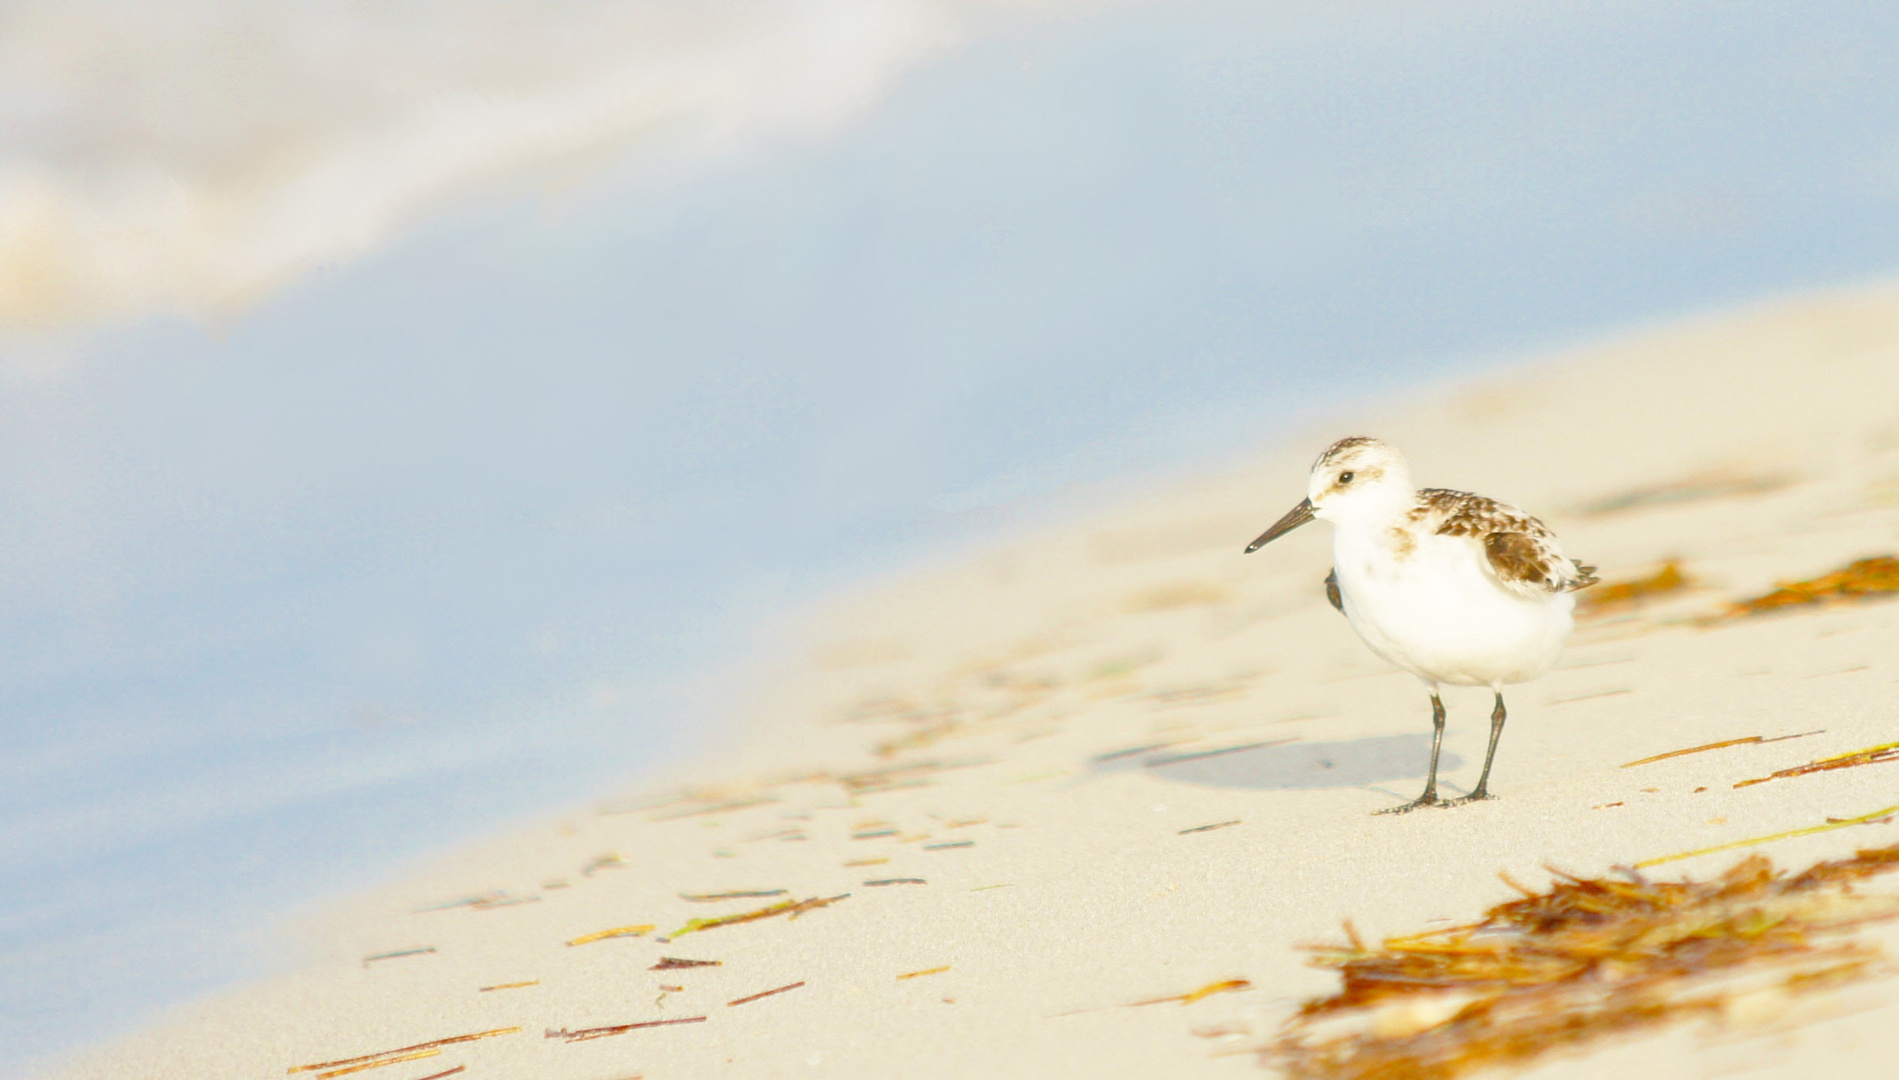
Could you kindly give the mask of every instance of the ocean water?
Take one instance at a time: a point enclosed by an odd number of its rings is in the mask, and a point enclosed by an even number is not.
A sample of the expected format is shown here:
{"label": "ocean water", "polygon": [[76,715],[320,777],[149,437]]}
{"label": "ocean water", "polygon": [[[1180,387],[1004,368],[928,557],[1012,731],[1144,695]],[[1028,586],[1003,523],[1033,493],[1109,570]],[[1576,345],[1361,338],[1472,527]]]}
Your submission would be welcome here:
{"label": "ocean water", "polygon": [[[348,51],[366,89],[328,102],[318,60],[242,65],[172,101],[195,50],[218,49],[237,5],[205,5],[166,34],[131,34],[140,63],[115,83],[82,79],[101,30],[33,4],[0,33],[0,109],[35,120],[0,133],[0,352],[0,979],[0,1073],[131,1028],[174,1001],[272,969],[285,915],[502,824],[605,794],[718,737],[726,672],[796,640],[783,620],[800,605],[1020,526],[1079,488],[1226,461],[1312,415],[1632,324],[1887,276],[1899,268],[1899,14],[1873,5],[1797,3],[1310,5],[1212,2],[1000,7],[866,2],[776,7],[726,33],[647,5],[534,7],[494,2],[484,37],[440,39],[423,4],[386,26],[321,4],[298,8],[282,39]],[[275,88],[203,131],[190,110],[252,84]],[[176,9],[124,3],[134,29]],[[830,76],[793,101],[815,62]]]}

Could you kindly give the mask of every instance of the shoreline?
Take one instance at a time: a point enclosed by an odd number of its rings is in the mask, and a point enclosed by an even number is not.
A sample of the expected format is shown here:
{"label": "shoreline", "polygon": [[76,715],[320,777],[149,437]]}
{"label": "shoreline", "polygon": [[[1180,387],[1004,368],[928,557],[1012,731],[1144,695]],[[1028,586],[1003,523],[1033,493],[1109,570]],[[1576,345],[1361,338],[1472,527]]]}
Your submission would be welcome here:
{"label": "shoreline", "polygon": [[[1079,514],[950,565],[909,575],[814,615],[810,661],[777,665],[724,749],[677,765],[671,798],[654,784],[617,805],[575,809],[466,847],[308,921],[302,969],[176,1008],[143,1033],[54,1062],[44,1076],[220,1077],[352,1069],[380,1080],[417,1080],[443,1070],[584,1080],[695,1075],[1045,1075],[1262,1074],[1253,1053],[1303,1001],[1336,988],[1299,946],[1340,940],[1343,919],[1370,940],[1470,920],[1516,894],[1497,874],[1542,889],[1553,865],[1584,874],[1862,815],[1895,802],[1880,765],[1732,786],[1831,755],[1892,741],[1899,608],[1872,602],[1700,627],[1693,620],[1729,602],[1899,546],[1899,287],[1800,298],[1636,332],[1425,394],[1355,422],[1404,450],[1420,483],[1493,493],[1545,519],[1608,583],[1638,580],[1679,558],[1692,586],[1580,625],[1557,671],[1514,692],[1489,804],[1389,818],[1371,812],[1413,795],[1428,753],[1428,711],[1414,681],[1372,658],[1322,598],[1329,537],[1307,529],[1245,559],[1239,549],[1299,494],[1317,439]],[[1669,1076],[1742,1058],[1772,1076],[1878,1060],[1899,983],[1839,989],[1834,1014],[1763,1037],[1708,1041],[1681,1026],[1535,1065],[1539,1074]],[[1899,830],[1877,824],[1790,837],[1758,848],[1785,868],[1899,841]],[[1473,781],[1486,730],[1477,696],[1451,690],[1443,781],[1456,793]],[[1657,876],[1717,874],[1753,846],[1658,865]],[[1731,747],[1625,767],[1638,759],[1732,738]]]}

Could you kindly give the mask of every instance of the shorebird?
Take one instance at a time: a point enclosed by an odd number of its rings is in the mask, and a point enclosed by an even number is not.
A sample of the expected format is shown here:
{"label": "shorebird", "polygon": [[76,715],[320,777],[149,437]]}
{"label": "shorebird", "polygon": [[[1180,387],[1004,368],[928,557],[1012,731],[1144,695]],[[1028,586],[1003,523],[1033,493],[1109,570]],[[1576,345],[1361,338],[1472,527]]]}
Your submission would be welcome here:
{"label": "shorebird", "polygon": [[[1321,455],[1311,470],[1307,497],[1245,548],[1247,554],[1314,519],[1334,524],[1333,569],[1326,579],[1327,596],[1376,655],[1423,680],[1430,694],[1434,729],[1427,786],[1416,800],[1378,813],[1403,813],[1425,806],[1447,807],[1493,798],[1486,787],[1506,716],[1502,687],[1536,678],[1551,668],[1572,629],[1573,591],[1597,582],[1593,568],[1570,560],[1545,524],[1512,506],[1468,492],[1414,488],[1405,461],[1395,449],[1373,438],[1353,437],[1336,442]],[[1446,714],[1439,693],[1439,684],[1488,686],[1495,695],[1488,748],[1477,787],[1461,798],[1439,799],[1436,780]]]}

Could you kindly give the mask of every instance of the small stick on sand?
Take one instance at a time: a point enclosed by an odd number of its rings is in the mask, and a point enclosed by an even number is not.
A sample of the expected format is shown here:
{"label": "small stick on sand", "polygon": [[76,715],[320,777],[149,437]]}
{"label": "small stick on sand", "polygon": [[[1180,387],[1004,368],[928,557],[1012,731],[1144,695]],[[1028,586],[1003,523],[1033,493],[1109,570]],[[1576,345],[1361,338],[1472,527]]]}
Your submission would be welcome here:
{"label": "small stick on sand", "polygon": [[806,986],[803,980],[797,982],[740,998],[726,1003],[729,1008],[749,1003],[767,997],[797,989]]}
{"label": "small stick on sand", "polygon": [[691,919],[685,927],[667,936],[669,941],[685,934],[785,915],[794,920],[806,912],[818,909],[848,898],[851,894],[847,893],[827,898],[810,898],[799,901],[786,901],[749,912],[709,919]]}
{"label": "small stick on sand", "polygon": [[436,953],[437,949],[432,946],[429,947],[421,947],[365,956],[361,962],[366,969],[371,963],[383,960]]}
{"label": "small stick on sand", "polygon": [[1135,1007],[1162,1003],[1177,1002],[1183,1005],[1191,1004],[1213,994],[1242,991],[1251,989],[1252,985],[1248,979],[1233,979],[1213,982],[1187,993],[1131,1003],[1130,1007]]}
{"label": "small stick on sand", "polygon": [[690,902],[712,902],[736,899],[764,898],[784,895],[789,891],[784,889],[763,890],[736,891],[707,894],[678,894],[681,899]]}
{"label": "small stick on sand", "polygon": [[952,965],[947,965],[896,975],[896,980],[905,980],[942,973],[951,970]]}
{"label": "small stick on sand", "polygon": [[1709,847],[1641,861],[1634,864],[1636,870],[1675,861],[1755,845],[1814,834],[1857,825],[1880,823],[1899,812],[1899,804],[1847,819],[1830,819],[1824,824],[1726,843]]}
{"label": "small stick on sand", "polygon": [[1215,830],[1235,825],[1242,823],[1241,818],[1227,821],[1187,828],[1178,831],[1178,835],[1185,835]]}
{"label": "small stick on sand", "polygon": [[1740,781],[1732,786],[1737,789],[1774,780],[1895,760],[1899,758],[1899,742],[1875,746],[1781,770],[1768,776]]}
{"label": "small stick on sand", "polygon": [[723,965],[721,961],[708,961],[663,957],[648,970],[660,971]]}
{"label": "small stick on sand", "polygon": [[1751,745],[1764,744],[1800,738],[1824,733],[1824,728],[1813,731],[1770,738],[1758,735],[1721,741],[1667,752],[1643,758],[1623,764],[1620,768],[1630,768],[1671,758],[1740,745]]}
{"label": "small stick on sand", "polygon": [[641,924],[608,929],[584,935],[567,941],[566,945],[570,947],[620,937],[636,937],[643,936],[656,928],[653,924]]}
{"label": "small stick on sand", "polygon": [[391,1058],[416,1051],[434,1049],[449,1045],[516,1033],[523,1030],[517,1026],[445,1038],[365,1055],[307,1065],[294,1066],[285,1070],[290,1074],[327,1070],[380,1059]]}
{"label": "small stick on sand", "polygon": [[558,1038],[568,1042],[588,1041],[594,1039],[624,1034],[632,1031],[667,1026],[706,1022],[707,1016],[643,1022],[575,1030],[561,1029],[546,1029],[544,1038]]}

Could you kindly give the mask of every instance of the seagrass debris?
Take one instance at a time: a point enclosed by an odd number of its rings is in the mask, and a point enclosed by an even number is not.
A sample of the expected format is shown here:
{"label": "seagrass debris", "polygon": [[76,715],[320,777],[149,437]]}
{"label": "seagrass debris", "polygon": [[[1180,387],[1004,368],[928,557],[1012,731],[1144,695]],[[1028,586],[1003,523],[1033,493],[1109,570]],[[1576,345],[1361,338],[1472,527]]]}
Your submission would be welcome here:
{"label": "seagrass debris", "polygon": [[615,938],[643,936],[656,928],[654,924],[638,924],[607,929],[579,936],[566,942],[567,946],[572,947]]}
{"label": "seagrass debris", "polygon": [[334,1078],[378,1068],[439,1056],[442,1051],[438,1048],[427,1048],[325,1071],[316,1074],[317,1080],[330,1080]]}
{"label": "seagrass debris", "polygon": [[807,984],[802,980],[797,982],[745,996],[728,1002],[726,1007],[734,1007],[750,1003],[761,999],[801,988]]}
{"label": "seagrass debris", "polygon": [[771,890],[753,890],[733,891],[717,893],[693,894],[684,893],[678,894],[681,900],[701,903],[723,901],[737,899],[754,899],[785,895],[789,891],[784,889],[773,889]]}
{"label": "seagrass debris", "polygon": [[1774,780],[1891,761],[1899,759],[1899,742],[1893,742],[1821,759],[1805,764],[1777,771],[1767,776],[1739,781],[1732,786],[1738,789]]}
{"label": "seagrass debris", "polygon": [[545,1030],[544,1038],[559,1039],[571,1043],[624,1034],[634,1031],[670,1026],[699,1023],[705,1022],[708,1018],[704,1016],[640,1022],[572,1030],[566,1028]]}
{"label": "seagrass debris", "polygon": [[1732,739],[1656,754],[1623,764],[1620,768],[1630,768],[1672,758],[1741,745],[1756,745],[1801,738],[1824,733],[1824,728],[1813,731],[1780,736],[1770,738],[1758,735]]}
{"label": "seagrass debris", "polygon": [[1678,561],[1668,560],[1655,574],[1645,577],[1598,584],[1578,594],[1577,609],[1579,615],[1630,607],[1657,597],[1684,590],[1690,586],[1691,581],[1681,570]]}
{"label": "seagrass debris", "polygon": [[438,1053],[441,1047],[476,1041],[483,1039],[517,1033],[523,1029],[517,1026],[449,1037],[373,1053],[312,1064],[289,1067],[286,1072],[290,1074],[317,1072],[327,1075],[341,1075],[330,1070],[377,1061],[392,1063],[397,1060],[411,1060],[400,1056],[420,1051],[432,1050]]}
{"label": "seagrass debris", "polygon": [[1888,822],[1895,813],[1899,813],[1899,804],[1849,818],[1830,818],[1824,823],[1741,840],[1733,841],[1707,847],[1639,861],[1634,864],[1634,869],[1638,870],[1675,861],[1783,840],[1807,836],[1854,826],[1883,824]]}
{"label": "seagrass debris", "polygon": [[1760,596],[1736,602],[1724,613],[1711,618],[1711,622],[1727,621],[1795,607],[1849,603],[1877,598],[1899,592],[1899,556],[1881,555],[1857,560],[1838,570],[1808,580],[1783,582],[1774,590]]}
{"label": "seagrass debris", "polygon": [[1492,907],[1480,922],[1367,944],[1348,928],[1351,945],[1317,950],[1316,964],[1339,971],[1339,992],[1306,1002],[1261,1055],[1291,1077],[1331,1080],[1449,1080],[1484,1068],[1526,1064],[1556,1049],[1582,1049],[1612,1037],[1697,1018],[1717,1023],[1790,1001],[1797,996],[1891,970],[1876,946],[1852,938],[1852,930],[1899,916],[1899,896],[1854,889],[1869,879],[1899,868],[1899,845],[1868,850],[1791,875],[1778,872],[1767,858],[1752,854],[1708,881],[1652,882],[1631,869],[1624,878],[1584,878],[1563,874],[1547,889]]}
{"label": "seagrass debris", "polygon": [[1187,993],[1172,995],[1131,1003],[1131,1007],[1165,1003],[1176,1003],[1188,1005],[1215,994],[1248,990],[1252,988],[1251,981],[1243,979],[1231,979],[1212,982]]}
{"label": "seagrass debris", "polygon": [[826,898],[813,897],[802,900],[785,901],[752,911],[714,918],[697,918],[689,920],[685,926],[667,936],[666,941],[674,940],[681,935],[782,916],[794,920],[806,913],[835,903],[849,897],[848,893]]}
{"label": "seagrass debris", "polygon": [[408,957],[435,954],[438,950],[433,946],[427,946],[367,955],[362,959],[362,965],[366,968],[375,962]]}
{"label": "seagrass debris", "polygon": [[1196,826],[1178,830],[1177,835],[1187,835],[1217,830],[1243,823],[1241,819],[1233,819],[1225,821]]}

